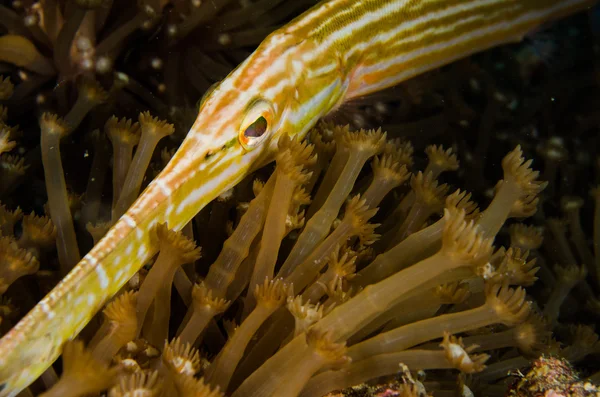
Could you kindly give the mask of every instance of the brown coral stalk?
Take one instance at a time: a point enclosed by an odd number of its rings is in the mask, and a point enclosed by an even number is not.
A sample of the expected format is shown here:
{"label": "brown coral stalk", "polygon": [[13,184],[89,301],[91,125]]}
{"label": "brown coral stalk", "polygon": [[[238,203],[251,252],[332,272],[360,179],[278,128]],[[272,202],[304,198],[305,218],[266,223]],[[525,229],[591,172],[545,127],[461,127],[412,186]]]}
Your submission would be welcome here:
{"label": "brown coral stalk", "polygon": [[323,170],[329,170],[332,158],[335,151],[335,141],[331,140],[329,124],[321,122],[314,128],[313,128],[309,134],[309,141],[315,146],[315,150],[317,157],[316,162],[308,169],[311,173],[311,177],[305,187],[307,191],[312,192],[314,187],[319,179]]}
{"label": "brown coral stalk", "polygon": [[334,152],[329,164],[322,164],[326,170],[323,179],[319,185],[312,202],[307,212],[307,218],[311,218],[322,206],[330,193],[344,168],[347,161],[349,153],[348,148],[342,144],[341,139],[344,135],[349,133],[349,126],[340,126],[325,122],[321,122],[315,129],[319,135],[321,142],[325,136],[329,137],[333,143],[332,147],[325,146],[325,150]]}
{"label": "brown coral stalk", "polygon": [[400,351],[426,341],[442,336],[444,332],[459,333],[497,323],[502,323],[506,325],[515,325],[525,320],[529,314],[529,304],[525,300],[525,291],[519,288],[514,290],[498,285],[492,285],[487,288],[487,299],[485,304],[477,308],[456,313],[447,314],[431,318],[414,323],[383,333],[349,348],[348,355],[354,360],[359,360],[367,358],[372,355],[395,351]]}
{"label": "brown coral stalk", "polygon": [[573,288],[580,282],[585,279],[587,272],[585,267],[574,265],[563,266],[556,265],[554,269],[557,277],[557,281],[545,306],[544,307],[543,313],[549,324],[554,325],[558,318],[561,306],[565,299]]}
{"label": "brown coral stalk", "polygon": [[588,270],[588,273],[592,276],[594,280],[600,280],[600,275],[596,274],[595,259],[588,245],[587,239],[583,230],[581,223],[580,210],[584,203],[582,197],[563,197],[561,200],[562,211],[566,213],[568,221],[571,239],[579,257]]}
{"label": "brown coral stalk", "polygon": [[[294,375],[285,382],[281,383],[274,388],[273,395],[284,397],[294,397],[298,396],[312,375],[325,366],[335,364],[339,365],[349,362],[345,356],[346,347],[345,343],[337,343],[334,338],[330,333],[317,331],[312,329],[303,334],[299,338],[305,337],[308,352],[285,372]],[[259,393],[253,392],[250,396],[256,396],[264,394],[264,390]]]}
{"label": "brown coral stalk", "polygon": [[478,345],[474,351],[486,351],[510,347],[516,347],[522,352],[528,355],[532,355],[544,350],[546,346],[550,333],[546,328],[544,322],[534,314],[527,321],[505,331],[482,335],[475,335],[464,338],[466,344],[471,345]]}
{"label": "brown coral stalk", "polygon": [[106,140],[99,130],[92,131],[93,149],[93,158],[91,168],[85,193],[85,202],[82,210],[81,223],[86,225],[90,222],[97,223],[99,220],[98,216],[100,211],[100,207],[102,203],[102,193],[107,169],[110,156]]}
{"label": "brown coral stalk", "polygon": [[209,210],[209,217],[207,221],[202,224],[198,231],[198,239],[204,248],[205,255],[199,265],[210,266],[218,256],[222,247],[224,240],[228,237],[224,225],[227,225],[229,213],[235,202],[232,190],[228,190],[216,198],[211,204]]}
{"label": "brown coral stalk", "polygon": [[116,28],[111,30],[109,34],[96,46],[96,53],[100,57],[107,57],[111,58],[115,48],[118,48],[128,36],[142,26],[142,24],[148,20],[148,16],[142,12],[138,12],[135,16]]}
{"label": "brown coral stalk", "polygon": [[108,94],[97,81],[90,79],[83,79],[79,85],[78,90],[78,97],[72,108],[64,118],[65,123],[69,126],[70,132],[76,129],[80,124],[88,113],[95,107],[106,101]]}
{"label": "brown coral stalk", "polygon": [[192,294],[193,284],[188,276],[182,268],[178,268],[175,273],[173,283],[177,291],[182,299],[184,304],[189,307],[192,301]]}
{"label": "brown coral stalk", "polygon": [[[485,354],[480,355],[470,354],[474,347],[464,348],[461,338],[455,338],[446,333],[442,343],[443,351],[415,350],[393,353],[386,353],[352,363],[341,370],[335,371],[330,370],[322,372],[312,378],[303,390],[299,397],[307,397],[315,395],[322,395],[333,390],[347,388],[382,376],[394,374],[399,372],[399,367],[405,366],[412,370],[443,369],[455,368],[465,373],[479,372],[485,368],[483,364],[490,357]],[[418,394],[407,394],[407,396],[415,396]]]}
{"label": "brown coral stalk", "polygon": [[[215,0],[209,3],[201,3],[199,7],[195,8],[187,18],[177,26],[177,31],[176,38],[177,40],[185,38],[190,33],[203,23],[209,21],[215,17],[223,8],[229,4],[233,0]],[[172,44],[177,42],[175,39]]]}
{"label": "brown coral stalk", "polygon": [[358,342],[364,339],[369,335],[373,334],[376,330],[382,328],[383,332],[408,324],[435,316],[442,304],[458,304],[464,301],[471,294],[466,284],[451,283],[438,286],[430,290],[424,290],[405,300],[400,302],[377,318],[368,325],[355,334],[350,340],[352,342]]}
{"label": "brown coral stalk", "polygon": [[113,196],[112,207],[115,208],[123,187],[132,159],[133,148],[138,144],[140,138],[139,133],[139,123],[132,123],[131,120],[125,119],[118,120],[115,116],[109,118],[104,127],[106,135],[108,136],[112,144],[113,150]]}
{"label": "brown coral stalk", "polygon": [[341,370],[329,370],[321,372],[310,379],[302,390],[300,397],[307,397],[322,396],[334,390],[340,390],[363,383],[369,380],[383,376],[396,374],[399,370],[399,364],[401,363],[407,366],[412,370],[443,369],[453,368],[452,364],[447,360],[444,351],[418,350],[409,350],[396,353],[381,354],[367,359],[354,362]]}
{"label": "brown coral stalk", "polygon": [[219,386],[221,390],[227,390],[231,377],[252,337],[263,323],[270,316],[285,302],[285,298],[292,292],[280,280],[270,281],[265,278],[264,284],[255,286],[254,293],[257,303],[254,309],[250,314],[235,331],[233,335],[223,348],[204,376],[211,385]]}
{"label": "brown coral stalk", "polygon": [[[298,142],[295,138],[291,139],[287,136],[282,136],[278,142],[279,152],[276,158],[277,166],[275,171],[276,179],[273,195],[278,200],[271,200],[266,216],[260,247],[249,285],[251,289],[267,277],[272,278],[273,276],[281,242],[286,233],[286,225],[290,206],[292,206],[293,192],[308,181],[311,175],[305,171],[305,167],[314,163],[316,159],[312,154],[313,146]],[[249,311],[254,305],[253,299],[246,299],[244,311]]]}
{"label": "brown coral stalk", "polygon": [[534,199],[536,194],[540,192],[546,187],[547,183],[537,181],[539,172],[531,170],[532,159],[527,161],[522,157],[522,151],[519,145],[514,150],[504,157],[502,161],[502,165],[504,172],[504,178],[501,182],[498,190],[489,206],[482,213],[478,222],[487,237],[495,236],[520,200],[526,199],[530,202],[535,205]]}
{"label": "brown coral stalk", "polygon": [[[226,296],[228,300],[234,301],[241,295],[248,285],[249,281],[260,246],[258,242],[262,239],[260,234],[254,240],[248,256],[243,260],[238,269],[233,280],[227,290]],[[250,313],[249,309],[246,313]]]}
{"label": "brown coral stalk", "polygon": [[0,25],[2,25],[6,31],[14,32],[14,34],[32,39],[32,35],[25,25],[22,17],[15,11],[11,8],[4,5],[0,5]]}
{"label": "brown coral stalk", "polygon": [[[54,50],[54,60],[61,74],[65,76],[70,74],[72,69],[71,48],[77,32],[83,21],[86,14],[87,10],[79,5],[77,1],[73,3],[72,11],[59,32],[56,40],[57,44]],[[100,3],[98,0],[98,6]]]}
{"label": "brown coral stalk", "polygon": [[151,116],[149,112],[140,113],[139,121],[141,132],[141,138],[123,185],[123,189],[113,213],[113,221],[117,220],[137,198],[147,169],[154,151],[159,141],[174,132],[174,126]]}
{"label": "brown coral stalk", "polygon": [[[291,299],[288,301],[287,308],[280,308],[273,316],[273,321],[264,332],[259,340],[249,350],[235,372],[230,384],[232,386],[239,386],[245,379],[265,362],[270,357],[275,353],[288,335],[293,332],[298,322],[309,323],[298,317],[291,316],[288,311]],[[312,313],[316,312],[312,309]]]}
{"label": "brown coral stalk", "polygon": [[22,67],[39,74],[51,76],[56,73],[55,69],[51,61],[40,54],[31,41],[24,37],[19,35],[4,35],[0,37],[0,61],[10,63]]}
{"label": "brown coral stalk", "polygon": [[59,27],[64,23],[63,16],[60,9],[60,6],[56,0],[47,0],[42,2],[41,3],[41,11],[44,16],[43,24],[42,28],[51,44],[54,46],[59,32]]}
{"label": "brown coral stalk", "polygon": [[74,228],[72,216],[70,209],[60,151],[60,138],[68,133],[69,127],[55,115],[44,113],[40,120],[42,157],[51,218],[57,229],[57,249],[62,273],[65,274],[73,268],[81,258]]}
{"label": "brown coral stalk", "polygon": [[153,303],[152,327],[146,332],[148,341],[155,345],[160,346],[167,338],[170,314],[171,291],[174,276],[177,269],[183,264],[192,262],[200,257],[200,248],[196,247],[195,243],[184,237],[181,233],[172,231],[164,224],[159,224],[156,229],[159,246],[159,255],[155,263],[141,286],[137,301],[137,333],[141,331],[146,315],[151,303]]}
{"label": "brown coral stalk", "polygon": [[233,279],[237,270],[243,259],[247,257],[250,249],[250,245],[262,228],[264,223],[267,211],[275,185],[276,176],[271,176],[258,195],[250,203],[249,207],[242,217],[239,224],[236,228],[231,236],[224,242],[223,247],[217,259],[210,267],[209,272],[205,280],[206,287],[211,290],[216,297],[224,297],[228,287]]}

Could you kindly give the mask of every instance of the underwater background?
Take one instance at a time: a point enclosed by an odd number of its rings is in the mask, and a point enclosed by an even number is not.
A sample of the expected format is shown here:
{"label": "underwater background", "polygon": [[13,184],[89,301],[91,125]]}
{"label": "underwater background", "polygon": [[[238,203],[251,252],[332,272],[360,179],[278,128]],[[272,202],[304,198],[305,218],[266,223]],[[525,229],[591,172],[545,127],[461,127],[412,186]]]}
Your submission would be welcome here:
{"label": "underwater background", "polygon": [[[275,162],[260,168],[203,208],[180,233],[159,225],[153,230],[160,253],[140,270],[64,349],[62,357],[19,396],[221,396],[271,395],[292,396],[600,396],[600,345],[597,328],[600,312],[600,5],[539,28],[518,43],[499,46],[428,72],[386,90],[346,102],[311,130],[304,142],[282,138]],[[0,333],[5,334],[73,268],[171,159],[193,124],[204,97],[273,32],[317,3],[313,0],[12,0],[0,5]],[[474,266],[472,273],[433,282],[407,271],[403,282],[418,284],[364,324],[344,333],[346,342],[335,341],[330,331],[312,327],[338,307],[350,307],[380,282],[424,263],[429,266],[458,257]],[[246,394],[245,380],[297,336],[305,333],[310,352],[288,358],[255,383],[274,386],[272,394]],[[253,274],[255,263],[270,260],[274,270],[281,269],[302,243],[307,254],[295,261],[310,275],[280,278]],[[203,282],[218,264],[230,282],[218,293]],[[310,219],[323,219],[318,242],[303,237]],[[462,240],[475,234],[478,218],[484,232],[477,242]],[[287,190],[275,182],[287,179]],[[28,363],[10,362],[16,369]]]}

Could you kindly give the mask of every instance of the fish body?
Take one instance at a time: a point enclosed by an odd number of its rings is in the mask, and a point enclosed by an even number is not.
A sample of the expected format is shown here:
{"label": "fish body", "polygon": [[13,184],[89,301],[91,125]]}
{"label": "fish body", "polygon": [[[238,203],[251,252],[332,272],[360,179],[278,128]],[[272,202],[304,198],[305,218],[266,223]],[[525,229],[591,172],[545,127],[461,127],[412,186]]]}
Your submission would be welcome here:
{"label": "fish body", "polygon": [[14,396],[32,382],[59,356],[64,342],[76,336],[92,317],[156,252],[157,246],[150,232],[157,223],[167,223],[170,229],[180,230],[210,201],[240,181],[251,172],[274,158],[278,138],[284,133],[303,137],[318,120],[347,100],[383,89],[455,60],[503,43],[518,41],[536,26],[592,6],[596,0],[331,0],[320,3],[267,37],[256,51],[209,93],[203,101],[196,120],[180,148],[166,167],[100,241],[61,282],[8,333],[0,341],[0,396]]}

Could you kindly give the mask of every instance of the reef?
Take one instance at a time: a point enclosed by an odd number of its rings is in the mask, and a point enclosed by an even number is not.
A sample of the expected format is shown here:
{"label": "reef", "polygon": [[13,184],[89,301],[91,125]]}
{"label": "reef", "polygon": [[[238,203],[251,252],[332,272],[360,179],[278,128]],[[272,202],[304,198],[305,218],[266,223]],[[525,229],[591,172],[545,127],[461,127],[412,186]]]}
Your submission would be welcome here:
{"label": "reef", "polygon": [[[594,11],[572,17],[520,43],[491,50],[452,64],[372,96],[352,101],[314,127],[304,141],[285,136],[279,140],[276,159],[209,204],[179,233],[162,224],[151,231],[159,251],[62,351],[62,357],[21,395],[26,396],[132,395],[163,396],[470,396],[598,396],[600,343],[594,326],[600,316],[600,194],[599,41]],[[316,2],[312,1],[96,1],[18,0],[0,7],[0,330],[4,334],[56,284],[104,234],[169,160],[192,124],[203,95],[253,50],[267,34]]]}

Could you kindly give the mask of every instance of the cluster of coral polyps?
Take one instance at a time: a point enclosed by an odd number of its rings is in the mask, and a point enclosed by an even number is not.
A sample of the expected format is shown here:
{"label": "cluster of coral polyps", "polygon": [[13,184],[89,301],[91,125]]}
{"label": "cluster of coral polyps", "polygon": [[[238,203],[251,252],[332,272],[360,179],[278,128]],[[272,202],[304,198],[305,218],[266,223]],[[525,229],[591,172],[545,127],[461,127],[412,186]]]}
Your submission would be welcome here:
{"label": "cluster of coral polyps", "polygon": [[[107,391],[114,397],[145,389],[150,395],[318,396],[339,390],[345,394],[416,396],[474,390],[492,395],[504,395],[506,372],[527,366],[530,359],[543,352],[559,353],[575,363],[597,349],[597,335],[587,326],[573,326],[565,339],[574,341],[562,350],[548,338],[550,329],[558,325],[559,311],[573,286],[586,278],[585,268],[574,265],[544,269],[554,280],[541,311],[530,304],[522,286],[531,286],[537,280],[536,252],[543,240],[538,229],[511,220],[509,245],[494,247],[493,242],[509,218],[523,219],[535,215],[541,191],[546,187],[517,146],[501,162],[503,175],[487,208],[481,212],[468,193],[439,181],[461,168],[454,150],[432,145],[424,149],[428,162],[420,171],[415,165],[414,150],[409,141],[388,138],[382,130],[355,130],[322,121],[303,142],[284,136],[279,141],[275,164],[258,171],[199,214],[181,233],[160,224],[153,232],[159,253],[103,310],[103,321],[94,320],[75,341],[64,345],[60,379],[51,367],[29,392],[46,388],[45,396],[82,395]],[[36,273],[41,262],[56,262],[59,275],[72,267],[80,256],[74,219],[104,213],[108,220],[87,227],[97,241],[138,195],[158,141],[173,133],[173,126],[142,112],[138,123],[110,117],[103,128],[113,145],[112,205],[100,212],[98,195],[78,209],[69,198],[60,152],[61,139],[71,131],[65,120],[47,112],[40,119],[42,160],[51,219],[2,208],[2,291],[29,291],[16,282],[22,275]],[[13,302],[3,299],[3,329],[16,321]],[[3,151],[13,151],[16,145],[10,138],[15,130],[3,123]],[[577,200],[563,199],[563,206],[576,220]],[[427,377],[414,382],[405,368],[424,371]],[[224,243],[209,228],[224,224]],[[569,243],[562,245],[565,255],[571,253]],[[457,373],[472,375],[457,382]],[[589,252],[585,241],[575,246]],[[11,181],[11,173],[5,171],[3,179]],[[576,221],[570,234],[577,236]],[[363,382],[380,382],[372,388]],[[170,156],[163,151],[162,164]],[[4,81],[7,93],[11,83]]]}
{"label": "cluster of coral polyps", "polygon": [[[44,396],[80,395],[108,390],[113,396],[125,395],[137,388],[167,395],[316,396],[400,372],[400,362],[412,370],[429,371],[429,392],[448,392],[454,376],[450,368],[487,379],[485,387],[498,387],[498,372],[485,369],[536,355],[547,337],[544,322],[528,300],[522,286],[534,283],[537,269],[521,239],[508,248],[492,246],[494,238],[508,218],[522,218],[535,214],[538,194],[546,187],[518,147],[506,155],[501,163],[504,174],[490,203],[482,212],[465,191],[437,182],[441,175],[459,168],[459,160],[452,150],[430,145],[426,150],[429,162],[421,172],[413,168],[413,148],[408,141],[388,140],[381,130],[357,130],[321,122],[303,142],[284,136],[279,140],[275,167],[258,171],[264,182],[252,178],[219,198],[209,214],[201,212],[196,219],[217,216],[218,205],[223,207],[221,220],[232,219],[227,238],[208,266],[194,269],[202,254],[191,234],[175,232],[160,224],[154,231],[159,251],[156,260],[133,279],[103,310],[103,323],[92,323],[77,341],[64,345],[62,376],[53,384],[53,376],[41,378],[49,389]],[[62,120],[49,115],[41,118],[42,133],[64,133]],[[105,125],[110,136],[118,128],[137,135],[138,125],[112,119]],[[142,113],[139,120],[143,138],[148,122],[168,132],[169,126]],[[112,213],[118,215],[121,198],[138,195],[121,191],[120,198],[113,200]],[[403,389],[404,395],[417,395],[423,391],[415,385]],[[60,264],[71,256],[58,254]],[[50,213],[55,214],[49,189]],[[115,169],[114,178],[124,175]]]}

